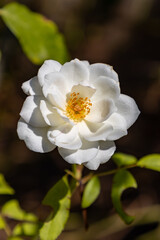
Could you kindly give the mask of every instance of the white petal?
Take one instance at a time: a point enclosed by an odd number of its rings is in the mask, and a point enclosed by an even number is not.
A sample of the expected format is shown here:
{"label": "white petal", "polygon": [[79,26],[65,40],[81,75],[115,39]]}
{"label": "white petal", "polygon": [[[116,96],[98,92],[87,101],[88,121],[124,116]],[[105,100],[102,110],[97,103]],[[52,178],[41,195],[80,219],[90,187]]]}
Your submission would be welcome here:
{"label": "white petal", "polygon": [[44,153],[45,152],[49,152],[53,150],[56,146],[50,143],[47,137],[47,132],[48,128],[35,128],[26,123],[22,118],[21,118],[18,123],[17,130],[18,135],[21,140],[24,140],[28,148],[33,151],[38,152]]}
{"label": "white petal", "polygon": [[96,79],[93,83],[94,88],[95,86],[96,92],[93,97],[93,99],[100,99],[107,96],[109,98],[113,99],[117,99],[119,97],[120,93],[120,91],[119,82],[117,82],[114,80],[108,77],[100,76],[102,77],[96,78]]}
{"label": "white petal", "polygon": [[75,123],[65,115],[65,111],[62,110],[58,108],[54,107],[55,109],[64,121],[68,123],[73,126],[75,125]]}
{"label": "white petal", "polygon": [[89,86],[85,86],[78,84],[79,85],[74,85],[71,90],[71,92],[79,93],[79,96],[83,98],[84,98],[88,97],[86,98],[90,99],[96,91],[96,89]]}
{"label": "white petal", "polygon": [[41,113],[46,123],[51,126],[58,126],[64,124],[65,124],[65,122],[58,112],[57,113],[57,109],[52,107],[52,105],[46,101],[42,100],[41,99],[40,106]]}
{"label": "white petal", "polygon": [[83,63],[88,67],[90,65],[88,61],[86,60],[82,60]]}
{"label": "white petal", "polygon": [[40,102],[42,99],[42,97],[38,96],[28,96],[24,102],[21,110],[20,115],[26,122],[34,127],[46,127],[47,125],[42,116],[41,112],[39,108]]}
{"label": "white petal", "polygon": [[71,164],[81,164],[87,161],[89,161],[94,158],[95,158],[98,152],[98,142],[90,142],[83,140],[83,143],[81,148],[77,150],[72,150],[61,148],[59,146],[58,150],[60,154],[64,160]]}
{"label": "white petal", "polygon": [[95,81],[98,77],[103,76],[108,77],[113,79],[117,82],[119,81],[118,78],[118,76],[116,72],[114,71],[112,66],[106,64],[98,63],[94,63],[96,64],[92,64],[89,66],[90,76],[90,82]]}
{"label": "white petal", "polygon": [[48,138],[51,142],[52,143],[60,147],[73,150],[78,149],[81,147],[82,143],[78,133],[77,126],[72,126],[69,124],[65,124],[63,125],[58,127],[52,128],[48,131]]}
{"label": "white petal", "polygon": [[123,94],[122,93],[117,101],[116,105],[118,110],[117,109],[117,113],[118,113],[122,116],[123,116],[126,121],[127,125],[127,129],[135,122],[138,117],[140,113],[140,112],[135,101],[134,100],[134,99],[126,95]]}
{"label": "white petal", "polygon": [[107,162],[111,157],[114,153],[116,149],[116,147],[114,143],[115,142],[109,141],[100,141],[99,144],[99,149],[98,153],[95,158],[91,160],[86,163],[84,163],[85,166],[91,170],[96,170],[99,166],[99,165]]}
{"label": "white petal", "polygon": [[112,113],[116,111],[116,108],[113,101],[112,100],[105,97],[105,98],[100,100],[96,102],[93,102],[91,107],[90,108],[90,112],[86,117],[85,119],[88,121],[94,122],[97,123],[97,122],[100,123],[105,121]]}
{"label": "white petal", "polygon": [[70,91],[71,87],[70,89],[69,85],[64,77],[61,73],[51,73],[45,76],[45,81],[42,90],[44,95],[49,101],[52,105],[60,108],[64,110],[65,109],[66,101],[66,93]]}
{"label": "white petal", "polygon": [[89,78],[89,71],[87,66],[83,62],[78,60],[79,59],[75,59],[70,62],[65,63],[62,67],[60,71],[65,77],[66,78],[70,80],[72,85],[83,84],[83,85],[87,85]]}
{"label": "white petal", "polygon": [[70,81],[70,79],[65,78],[64,75],[59,72],[54,72],[56,73],[50,73],[46,75],[45,76],[45,83],[43,87],[43,88],[51,88],[50,92],[49,89],[48,90],[49,93],[51,93],[52,89],[54,92],[54,87],[56,87],[58,91],[62,93],[64,95],[66,95],[66,93],[70,92],[72,87],[72,85]]}
{"label": "white petal", "polygon": [[27,81],[22,84],[22,88],[25,94],[30,95],[42,95],[42,90],[40,84],[39,84],[37,76],[35,77],[34,77]]}
{"label": "white petal", "polygon": [[76,126],[78,126],[80,135],[86,139],[86,140],[91,141],[96,141],[103,140],[105,141],[110,133],[112,132],[113,128],[110,124],[104,123],[106,124],[97,123],[93,123],[86,121],[82,121]]}
{"label": "white petal", "polygon": [[112,141],[112,140],[116,140],[122,137],[123,136],[127,135],[127,127],[125,119],[119,114],[117,113],[113,113],[107,120],[105,124],[109,124],[111,125],[113,129],[112,130],[109,134],[106,139]]}
{"label": "white petal", "polygon": [[61,65],[59,62],[52,60],[46,60],[41,67],[38,72],[38,79],[41,86],[43,86],[44,82],[44,78],[46,74],[53,72],[58,72],[60,71]]}

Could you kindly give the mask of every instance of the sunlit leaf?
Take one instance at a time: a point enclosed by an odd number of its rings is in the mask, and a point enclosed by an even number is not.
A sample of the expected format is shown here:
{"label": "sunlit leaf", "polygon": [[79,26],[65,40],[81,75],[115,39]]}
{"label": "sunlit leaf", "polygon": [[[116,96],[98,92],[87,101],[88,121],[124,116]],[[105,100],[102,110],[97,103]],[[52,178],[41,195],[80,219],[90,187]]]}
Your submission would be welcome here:
{"label": "sunlit leaf", "polygon": [[52,240],[57,239],[57,238],[63,230],[67,221],[68,217],[69,217],[70,201],[71,194],[68,182],[68,181],[66,174],[63,178],[50,189],[43,201],[43,204],[51,206],[53,209],[53,213],[50,217],[48,221],[45,222],[40,231],[40,239],[43,240]]}
{"label": "sunlit leaf", "polygon": [[6,224],[5,221],[1,215],[0,216],[0,229],[5,229]]}
{"label": "sunlit leaf", "polygon": [[137,166],[146,168],[151,169],[157,171],[159,171],[160,173],[160,154],[151,154],[146,156],[145,156],[140,159],[137,164]]}
{"label": "sunlit leaf", "polygon": [[8,217],[16,220],[25,221],[37,221],[37,219],[35,215],[31,213],[28,213],[26,212],[22,209],[21,208],[17,200],[11,200],[4,204],[4,206],[2,208],[2,214]]}
{"label": "sunlit leaf", "polygon": [[24,5],[14,2],[4,6],[1,10],[0,13],[5,23],[8,27],[18,39],[24,51],[27,56],[32,62],[36,64],[40,64],[44,62],[44,60],[49,59],[53,59],[63,63],[68,59],[68,55],[67,51],[62,34],[60,34],[55,23],[47,19],[43,16],[39,14],[35,13],[31,11]]}
{"label": "sunlit leaf", "polygon": [[96,177],[91,178],[91,179],[87,184],[85,188],[83,193],[82,200],[81,204],[82,208],[86,208],[90,206],[97,198],[100,192],[100,183],[99,178],[95,176]]}
{"label": "sunlit leaf", "polygon": [[0,174],[0,194],[14,194],[14,192],[13,188],[11,188],[5,180],[4,176],[2,175],[4,174]]}
{"label": "sunlit leaf", "polygon": [[113,182],[111,195],[113,204],[116,210],[120,216],[125,222],[125,223],[130,224],[134,219],[134,217],[130,216],[124,212],[121,203],[121,198],[123,191],[130,187],[137,188],[137,184],[135,179],[134,178],[131,173],[126,170],[123,169],[123,170],[118,171],[115,175],[113,179]]}
{"label": "sunlit leaf", "polygon": [[16,236],[33,236],[37,235],[38,231],[38,225],[34,223],[30,223],[29,222],[25,223],[21,223],[16,225],[13,231],[13,235]]}
{"label": "sunlit leaf", "polygon": [[113,160],[119,167],[129,165],[135,164],[137,162],[137,158],[135,156],[122,153],[115,153],[112,157]]}

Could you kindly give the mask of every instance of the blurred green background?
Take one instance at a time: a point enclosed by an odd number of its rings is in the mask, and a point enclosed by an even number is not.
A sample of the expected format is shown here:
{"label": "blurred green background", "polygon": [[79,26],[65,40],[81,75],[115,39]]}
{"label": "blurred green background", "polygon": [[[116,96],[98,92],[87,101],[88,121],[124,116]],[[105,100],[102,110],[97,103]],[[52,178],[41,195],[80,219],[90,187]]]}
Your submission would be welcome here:
{"label": "blurred green background", "polygon": [[[160,129],[160,0],[154,0],[33,0],[16,1],[24,4],[34,11],[42,14],[56,23],[60,31],[64,35],[71,58],[78,58],[82,60],[87,60],[91,63],[102,62],[112,65],[119,75],[122,93],[129,95],[135,99],[141,111],[141,115],[137,121],[131,128],[128,135],[116,141],[117,151],[132,154],[139,157],[152,153],[160,153],[160,143],[159,139]],[[16,127],[21,107],[26,96],[21,89],[21,84],[36,75],[39,67],[30,62],[24,54],[18,41],[7,28],[2,20],[0,20],[0,48],[1,52],[0,69],[0,172],[4,173],[7,180],[16,191],[16,196],[25,210],[36,213],[41,219],[45,219],[49,210],[41,206],[41,201],[49,188],[63,175],[64,168],[71,168],[59,155],[57,150],[47,154],[40,154],[29,151],[23,142],[17,138]],[[138,190],[129,189],[123,194],[123,202],[126,209],[138,218],[136,223],[126,228],[114,211],[110,197],[111,182],[112,177],[101,178],[102,190],[101,195],[88,212],[88,218],[91,226],[88,232],[84,233],[79,204],[79,194],[75,193],[72,203],[72,217],[66,231],[57,239],[64,240],[72,239],[79,240],[95,239],[104,240],[138,240],[149,239],[156,240],[160,239],[159,223],[160,219],[160,189],[159,185],[160,179],[160,174],[149,170],[136,169],[131,170],[138,182]],[[107,164],[101,165],[98,171],[104,171],[115,167],[111,160]],[[0,0],[0,8],[12,1]],[[139,219],[141,219],[141,226],[135,226]],[[7,199],[1,196],[0,203],[2,203]],[[0,232],[1,240],[4,234]],[[86,175],[89,170],[85,169]]]}

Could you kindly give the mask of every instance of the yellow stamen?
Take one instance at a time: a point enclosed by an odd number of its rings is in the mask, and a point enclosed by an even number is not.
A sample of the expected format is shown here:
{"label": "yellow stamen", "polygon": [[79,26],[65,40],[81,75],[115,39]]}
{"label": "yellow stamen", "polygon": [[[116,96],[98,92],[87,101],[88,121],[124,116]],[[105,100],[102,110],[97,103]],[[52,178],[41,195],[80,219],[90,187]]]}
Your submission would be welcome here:
{"label": "yellow stamen", "polygon": [[79,122],[83,120],[87,115],[90,111],[90,107],[92,106],[91,100],[86,97],[85,98],[79,97],[79,93],[76,93],[74,92],[70,94],[69,99],[66,106],[66,113],[67,117],[74,121],[75,122]]}

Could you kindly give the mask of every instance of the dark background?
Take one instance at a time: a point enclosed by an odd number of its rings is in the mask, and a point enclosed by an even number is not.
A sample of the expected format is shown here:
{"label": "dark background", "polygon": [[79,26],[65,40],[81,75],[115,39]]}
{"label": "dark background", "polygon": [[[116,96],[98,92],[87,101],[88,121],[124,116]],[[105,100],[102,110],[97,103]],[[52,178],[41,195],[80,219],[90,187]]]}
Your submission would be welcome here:
{"label": "dark background", "polygon": [[[65,36],[66,42],[72,58],[78,58],[81,60],[87,60],[91,63],[98,62],[103,62],[112,65],[119,76],[122,93],[129,95],[135,99],[141,111],[141,114],[136,122],[129,130],[128,135],[116,141],[117,151],[132,154],[139,158],[147,154],[160,152],[160,143],[159,139],[160,127],[160,33],[160,0],[33,0],[17,1],[26,5],[32,10],[40,13],[52,20],[57,24],[60,30]],[[29,151],[23,142],[17,138],[16,127],[21,107],[26,96],[21,89],[21,84],[37,74],[38,66],[33,65],[25,56],[17,40],[0,19],[0,48],[2,53],[0,65],[0,172],[4,173],[7,180],[16,191],[16,197],[24,209],[35,213],[43,220],[49,211],[41,205],[41,201],[47,191],[56,181],[62,177],[64,173],[64,169],[72,167],[58,155],[57,149],[47,154],[40,154]],[[140,169],[133,169],[132,171],[138,183],[138,190],[128,189],[123,196],[123,201],[125,208],[135,216],[139,214],[144,215],[140,212],[144,208],[152,215],[153,211],[152,207],[156,206],[159,212],[160,194],[160,174],[152,171]],[[92,236],[84,232],[81,239],[79,233],[83,226],[82,221],[78,222],[75,228],[68,226],[71,231],[64,232],[59,238],[64,240],[73,239],[77,240],[86,239],[115,240],[130,240],[135,239],[140,240],[144,238],[137,237],[151,230],[155,230],[156,234],[151,235],[152,240],[160,239],[158,220],[160,222],[160,217],[151,222],[146,226],[145,223],[138,227],[121,228],[122,223],[117,215],[111,225],[115,225],[111,232],[107,231],[107,225],[104,232],[101,227],[97,226],[97,235]],[[111,182],[112,177],[101,178],[102,190],[100,197],[89,210],[88,217],[91,226],[89,230],[93,232],[92,224],[100,223],[100,220],[110,216],[115,213],[113,209],[110,197]],[[72,212],[79,212],[76,219],[80,217],[79,196],[76,192],[72,202]],[[111,159],[109,162],[101,166],[98,171],[105,171],[115,167]],[[0,0],[0,7],[12,1]],[[1,197],[0,202],[3,203],[5,197]],[[85,169],[86,175],[89,171]]]}

